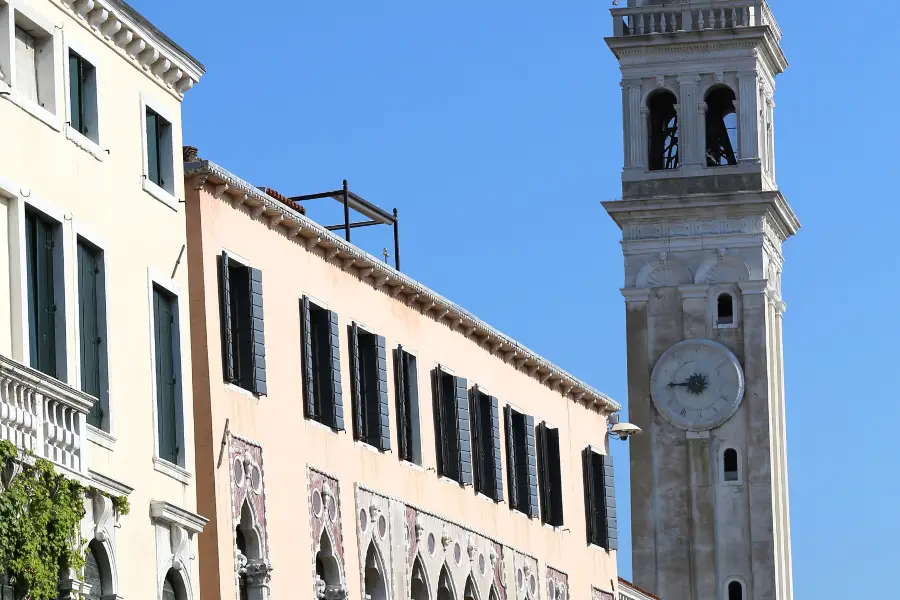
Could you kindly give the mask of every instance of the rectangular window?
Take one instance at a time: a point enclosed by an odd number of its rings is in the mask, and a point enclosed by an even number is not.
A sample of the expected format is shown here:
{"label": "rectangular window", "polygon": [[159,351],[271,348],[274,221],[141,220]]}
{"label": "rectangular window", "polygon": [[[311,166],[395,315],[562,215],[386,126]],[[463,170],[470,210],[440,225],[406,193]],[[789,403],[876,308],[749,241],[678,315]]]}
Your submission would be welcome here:
{"label": "rectangular window", "polygon": [[258,395],[267,395],[263,299],[262,294],[262,272],[243,264],[223,252],[219,260],[220,299],[223,352],[223,368],[225,380]]}
{"label": "rectangular window", "polygon": [[319,422],[337,431],[344,431],[344,426],[338,321],[338,314],[313,304],[307,296],[301,299],[301,333],[303,340],[302,364],[304,376],[304,407],[306,418]]}
{"label": "rectangular window", "polygon": [[542,522],[557,527],[563,526],[563,514],[559,430],[551,427],[542,422],[537,429],[537,445],[541,514]]}
{"label": "rectangular window", "polygon": [[417,357],[399,346],[394,352],[394,368],[395,372],[399,455],[400,459],[422,466],[422,458],[417,369]]}
{"label": "rectangular window", "polygon": [[81,379],[81,390],[98,399],[88,416],[88,423],[98,428],[109,430],[109,424],[106,416],[108,399],[107,390],[107,355],[105,349],[105,287],[102,251],[80,238],[77,243],[78,281],[78,308],[80,339]]}
{"label": "rectangular window", "polygon": [[36,24],[19,11],[15,11],[14,20],[15,35],[14,54],[16,88],[21,95],[51,112],[55,112],[55,77],[53,41],[53,35]]}
{"label": "rectangular window", "polygon": [[475,491],[499,502],[503,500],[502,473],[502,467],[500,449],[501,443],[498,400],[482,391],[478,386],[474,386],[471,393],[471,424],[474,483]]}
{"label": "rectangular window", "polygon": [[58,243],[59,225],[48,220],[37,213],[29,211],[25,216],[26,258],[30,363],[33,368],[60,380],[64,379],[64,331],[63,292],[57,280],[61,275],[61,247]]}
{"label": "rectangular window", "polygon": [[351,378],[354,440],[362,441],[383,451],[390,450],[390,438],[385,338],[359,328],[356,322],[349,327],[350,340]]}
{"label": "rectangular window", "polygon": [[447,477],[464,485],[473,484],[469,423],[469,406],[466,379],[452,374],[438,366],[433,373],[436,450],[439,476]]}
{"label": "rectangular window", "polygon": [[172,138],[172,127],[169,122],[152,109],[146,108],[147,177],[150,181],[169,193],[174,193]]}
{"label": "rectangular window", "polygon": [[588,544],[602,547],[608,550],[618,550],[618,540],[613,462],[611,456],[601,454],[589,447],[583,451],[583,466],[587,537]]}
{"label": "rectangular window", "polygon": [[177,298],[154,284],[153,291],[153,306],[157,409],[158,443],[160,459],[183,467],[183,426],[178,389],[181,374],[180,355],[178,348]]}
{"label": "rectangular window", "polygon": [[531,517],[538,517],[538,487],[534,421],[533,417],[523,414],[508,405],[505,408],[505,422],[507,437],[506,444],[510,507]]}
{"label": "rectangular window", "polygon": [[99,141],[98,128],[97,99],[96,74],[94,66],[70,48],[69,53],[69,92],[71,119],[70,126],[95,143]]}

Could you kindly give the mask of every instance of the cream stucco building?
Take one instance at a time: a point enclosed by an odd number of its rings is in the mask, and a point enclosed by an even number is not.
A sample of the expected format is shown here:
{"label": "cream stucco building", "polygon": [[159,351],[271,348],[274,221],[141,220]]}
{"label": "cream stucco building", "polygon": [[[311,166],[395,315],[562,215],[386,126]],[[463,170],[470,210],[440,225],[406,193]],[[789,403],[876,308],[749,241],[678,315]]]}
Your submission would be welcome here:
{"label": "cream stucco building", "polygon": [[441,296],[306,217],[300,206],[274,192],[265,193],[214,163],[191,155],[185,165],[187,198],[198,510],[211,520],[200,539],[201,587],[204,600],[257,599],[285,597],[469,600],[612,599],[617,581],[614,470],[608,452],[608,417],[620,409],[616,403]]}
{"label": "cream stucco building", "polygon": [[[0,0],[0,230],[4,244],[0,244],[0,436],[53,461],[59,471],[101,491],[87,497],[83,534],[90,547],[82,592],[93,598],[143,600],[200,598],[194,547],[206,520],[196,514],[191,388],[190,323],[188,316],[185,217],[181,155],[181,101],[203,73],[203,66],[120,0]],[[108,495],[129,498],[132,512],[120,518]]]}

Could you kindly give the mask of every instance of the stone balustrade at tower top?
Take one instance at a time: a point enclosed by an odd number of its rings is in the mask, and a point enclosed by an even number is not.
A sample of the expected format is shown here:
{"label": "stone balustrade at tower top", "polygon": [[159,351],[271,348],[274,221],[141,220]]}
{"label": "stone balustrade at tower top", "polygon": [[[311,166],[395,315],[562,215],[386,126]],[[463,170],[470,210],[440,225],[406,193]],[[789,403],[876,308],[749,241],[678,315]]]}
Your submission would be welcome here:
{"label": "stone balustrade at tower top", "polygon": [[781,39],[781,32],[767,3],[763,0],[687,0],[679,2],[672,2],[661,4],[650,4],[612,9],[614,37],[622,37],[653,34],[668,34],[766,26],[770,27],[777,39]]}

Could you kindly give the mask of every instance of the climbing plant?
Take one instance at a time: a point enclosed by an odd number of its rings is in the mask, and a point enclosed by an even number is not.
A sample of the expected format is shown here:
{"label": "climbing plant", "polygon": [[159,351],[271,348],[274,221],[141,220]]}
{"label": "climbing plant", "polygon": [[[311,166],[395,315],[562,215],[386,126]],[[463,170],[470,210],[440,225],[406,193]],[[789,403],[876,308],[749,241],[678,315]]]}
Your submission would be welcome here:
{"label": "climbing plant", "polygon": [[84,515],[84,486],[57,473],[50,462],[28,456],[23,461],[16,446],[7,441],[0,441],[0,475],[3,485],[0,495],[0,565],[5,566],[8,583],[13,589],[17,598],[27,598],[31,600],[55,600],[58,596],[57,588],[61,569],[71,569],[79,573],[84,565],[84,545],[80,532],[80,523]]}

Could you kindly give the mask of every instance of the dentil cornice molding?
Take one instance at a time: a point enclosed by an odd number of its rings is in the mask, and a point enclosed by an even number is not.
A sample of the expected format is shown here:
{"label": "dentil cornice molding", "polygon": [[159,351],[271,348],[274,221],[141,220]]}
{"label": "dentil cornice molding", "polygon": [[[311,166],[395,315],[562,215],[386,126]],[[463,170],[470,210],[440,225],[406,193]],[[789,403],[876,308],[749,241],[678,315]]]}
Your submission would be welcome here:
{"label": "dentil cornice molding", "polygon": [[126,4],[118,0],[52,0],[63,10],[69,13],[87,29],[126,59],[132,62],[160,85],[180,98],[206,73],[202,65]]}

